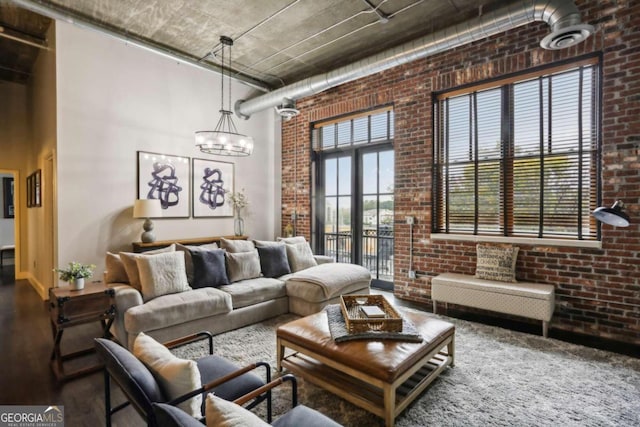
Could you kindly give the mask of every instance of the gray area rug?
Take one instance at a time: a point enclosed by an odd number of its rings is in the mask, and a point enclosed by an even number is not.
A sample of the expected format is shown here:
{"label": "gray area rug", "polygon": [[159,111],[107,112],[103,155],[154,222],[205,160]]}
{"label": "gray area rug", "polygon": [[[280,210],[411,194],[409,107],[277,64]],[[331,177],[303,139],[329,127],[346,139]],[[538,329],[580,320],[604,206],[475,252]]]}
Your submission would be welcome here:
{"label": "gray area rug", "polygon": [[[445,370],[422,395],[396,419],[396,426],[640,426],[640,360],[612,353],[513,331],[441,316],[435,316],[456,324],[456,366]],[[268,362],[275,368],[276,347],[274,330],[278,325],[297,318],[293,315],[283,315],[267,321],[214,337],[215,352],[241,365],[260,360]],[[381,419],[299,378],[299,402],[317,410],[346,426],[384,426]],[[290,408],[290,389],[280,386],[274,396],[274,414],[282,414]],[[198,342],[174,350],[179,357],[196,358],[206,354],[206,347]],[[264,408],[256,408],[257,413],[264,417]]]}

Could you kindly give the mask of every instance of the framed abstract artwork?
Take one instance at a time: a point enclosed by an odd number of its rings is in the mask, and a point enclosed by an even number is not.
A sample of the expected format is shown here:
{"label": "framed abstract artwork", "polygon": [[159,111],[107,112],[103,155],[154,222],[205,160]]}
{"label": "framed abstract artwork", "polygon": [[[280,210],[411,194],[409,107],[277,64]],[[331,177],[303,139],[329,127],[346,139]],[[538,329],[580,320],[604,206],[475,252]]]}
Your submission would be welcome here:
{"label": "framed abstract artwork", "polygon": [[229,217],[233,216],[233,208],[228,197],[234,191],[234,164],[225,162],[193,158],[192,161],[193,176],[192,190],[193,218],[216,217]]}
{"label": "framed abstract artwork", "polygon": [[189,158],[185,157],[139,151],[137,151],[137,199],[159,199],[162,207],[163,218],[188,218],[190,214],[190,205],[189,201],[190,193],[190,167]]}

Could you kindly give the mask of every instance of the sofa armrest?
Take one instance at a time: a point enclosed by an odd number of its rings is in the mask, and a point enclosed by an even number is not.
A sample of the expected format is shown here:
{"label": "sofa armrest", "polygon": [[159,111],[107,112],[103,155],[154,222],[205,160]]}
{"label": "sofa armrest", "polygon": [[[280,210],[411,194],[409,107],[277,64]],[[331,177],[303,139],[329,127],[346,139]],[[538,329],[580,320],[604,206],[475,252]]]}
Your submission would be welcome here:
{"label": "sofa armrest", "polygon": [[124,315],[127,310],[132,307],[142,305],[143,303],[142,295],[138,290],[127,284],[117,283],[111,283],[107,285],[115,290],[116,315],[112,327],[112,333],[122,345],[126,348],[128,344],[128,337],[124,325]]}
{"label": "sofa armrest", "polygon": [[333,257],[322,255],[314,255],[314,257],[318,265],[323,264],[330,263],[334,263],[335,261]]}

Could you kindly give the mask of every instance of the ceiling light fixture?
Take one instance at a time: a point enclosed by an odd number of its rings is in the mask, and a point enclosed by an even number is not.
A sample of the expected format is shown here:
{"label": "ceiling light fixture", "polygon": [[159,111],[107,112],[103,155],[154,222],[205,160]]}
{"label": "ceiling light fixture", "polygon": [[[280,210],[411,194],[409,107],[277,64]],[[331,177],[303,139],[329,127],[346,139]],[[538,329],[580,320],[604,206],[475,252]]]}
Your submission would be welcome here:
{"label": "ceiling light fixture", "polygon": [[[226,36],[220,36],[221,50],[221,101],[220,118],[214,130],[195,131],[195,145],[203,152],[208,154],[230,156],[247,156],[251,155],[254,145],[253,138],[239,133],[232,119],[231,102],[231,47],[233,44],[233,40]],[[228,58],[227,75],[229,82],[228,106],[225,110],[224,93],[225,69],[225,50],[228,50]]]}
{"label": "ceiling light fixture", "polygon": [[592,214],[595,218],[603,223],[619,227],[628,227],[630,223],[630,219],[628,215],[623,211],[624,207],[624,203],[618,199],[612,206],[611,208],[607,207],[599,207],[594,210]]}

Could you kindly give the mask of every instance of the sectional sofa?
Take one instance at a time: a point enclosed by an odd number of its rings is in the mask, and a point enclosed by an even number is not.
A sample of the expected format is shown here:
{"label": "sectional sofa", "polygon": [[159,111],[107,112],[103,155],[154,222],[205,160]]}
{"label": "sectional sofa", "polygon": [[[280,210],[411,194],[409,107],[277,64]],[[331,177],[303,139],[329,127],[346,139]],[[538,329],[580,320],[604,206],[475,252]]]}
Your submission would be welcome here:
{"label": "sectional sofa", "polygon": [[139,332],[144,332],[160,341],[166,341],[202,330],[207,330],[215,334],[238,328],[289,312],[303,316],[320,311],[325,305],[338,302],[341,294],[368,294],[371,278],[370,271],[358,265],[332,262],[330,258],[314,255],[303,236],[270,241],[229,240],[221,237],[215,244],[194,246],[175,243],[163,248],[143,253],[107,253],[106,262],[105,283],[115,289],[116,317],[111,331],[123,346],[130,348]]}

